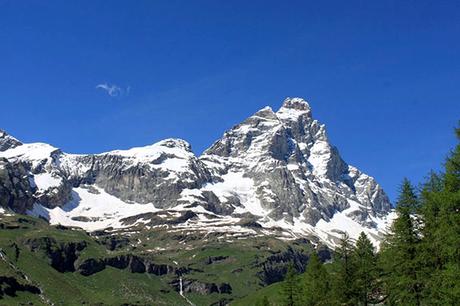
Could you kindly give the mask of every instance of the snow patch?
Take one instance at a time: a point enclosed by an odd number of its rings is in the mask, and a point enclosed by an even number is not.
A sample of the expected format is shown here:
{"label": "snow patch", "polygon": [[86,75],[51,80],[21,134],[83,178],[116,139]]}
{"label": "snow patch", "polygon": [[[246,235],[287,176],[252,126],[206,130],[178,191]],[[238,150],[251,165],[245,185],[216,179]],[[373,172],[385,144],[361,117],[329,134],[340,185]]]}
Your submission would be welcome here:
{"label": "snow patch", "polygon": [[52,174],[48,173],[44,172],[46,173],[35,174],[33,178],[33,182],[40,192],[41,191],[46,191],[50,189],[50,188],[59,187],[62,182],[62,179],[58,177],[53,176]]}
{"label": "snow patch", "polygon": [[32,210],[28,212],[30,215],[44,217],[49,220],[51,224],[59,224],[67,226],[73,226],[82,228],[88,231],[100,230],[108,227],[123,228],[120,219],[144,213],[159,211],[151,204],[127,203],[105,192],[103,189],[93,186],[97,191],[91,191],[85,188],[74,188],[71,201],[62,207],[57,207],[52,209],[44,207],[39,204],[35,204]]}
{"label": "snow patch", "polygon": [[318,176],[325,176],[327,173],[327,164],[330,159],[331,155],[330,146],[326,141],[316,141],[311,149],[310,154],[308,161],[313,167],[313,173]]}
{"label": "snow patch", "polygon": [[42,143],[31,143],[27,144],[24,144],[8,150],[0,152],[0,156],[7,159],[11,159],[25,161],[30,161],[34,162],[41,161],[47,159],[51,156],[53,152],[57,151],[58,149],[48,144]]}
{"label": "snow patch", "polygon": [[256,189],[254,185],[254,181],[250,178],[244,177],[242,173],[234,172],[230,172],[222,176],[223,182],[212,184],[208,184],[202,189],[205,190],[212,191],[223,203],[227,202],[227,198],[233,196],[238,198],[245,209],[238,207],[235,211],[235,213],[248,212],[258,216],[263,216],[268,213],[261,205],[260,201],[256,195]]}
{"label": "snow patch", "polygon": [[133,164],[148,164],[152,168],[160,168],[174,172],[184,172],[189,170],[189,160],[195,157],[193,153],[189,149],[189,144],[182,140],[169,139],[144,147],[137,147],[126,150],[117,150],[99,154],[102,155],[113,155],[122,157],[128,159]]}

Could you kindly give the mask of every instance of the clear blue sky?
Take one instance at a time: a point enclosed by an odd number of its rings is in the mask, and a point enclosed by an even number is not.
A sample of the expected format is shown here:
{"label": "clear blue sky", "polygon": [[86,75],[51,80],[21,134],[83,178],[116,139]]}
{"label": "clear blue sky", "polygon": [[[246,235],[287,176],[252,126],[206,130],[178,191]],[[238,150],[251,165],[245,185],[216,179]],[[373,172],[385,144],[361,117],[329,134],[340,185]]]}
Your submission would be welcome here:
{"label": "clear blue sky", "polygon": [[[190,142],[196,153],[200,153],[226,130],[268,104],[277,110],[285,96],[302,96],[310,102],[315,117],[327,125],[329,136],[346,161],[375,176],[393,200],[399,183],[404,176],[419,182],[430,168],[437,169],[448,151],[455,143],[452,130],[460,116],[460,1],[151,1],[0,1],[0,127],[26,142],[41,141],[50,143],[68,152],[89,153],[149,144],[168,137],[180,137]],[[121,90],[108,92],[109,88],[96,88],[97,84],[116,85]]]}

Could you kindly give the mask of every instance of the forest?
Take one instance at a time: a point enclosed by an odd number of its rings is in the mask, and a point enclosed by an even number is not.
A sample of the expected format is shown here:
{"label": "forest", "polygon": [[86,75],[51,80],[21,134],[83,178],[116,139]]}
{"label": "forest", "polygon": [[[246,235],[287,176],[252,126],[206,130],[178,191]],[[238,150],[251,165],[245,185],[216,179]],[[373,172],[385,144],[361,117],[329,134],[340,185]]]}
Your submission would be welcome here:
{"label": "forest", "polygon": [[[442,167],[443,171],[439,173],[431,171],[424,182],[415,186],[405,177],[401,184],[398,198],[395,204],[396,217],[378,250],[363,232],[357,241],[353,241],[344,233],[339,246],[335,251],[333,261],[322,263],[314,252],[307,265],[305,273],[298,275],[291,265],[281,286],[280,297],[283,306],[356,305],[402,305],[406,306],[433,305],[459,305],[460,297],[460,143],[460,126],[454,130],[458,141],[455,149],[449,153]],[[257,302],[258,306],[280,305],[265,294]]]}

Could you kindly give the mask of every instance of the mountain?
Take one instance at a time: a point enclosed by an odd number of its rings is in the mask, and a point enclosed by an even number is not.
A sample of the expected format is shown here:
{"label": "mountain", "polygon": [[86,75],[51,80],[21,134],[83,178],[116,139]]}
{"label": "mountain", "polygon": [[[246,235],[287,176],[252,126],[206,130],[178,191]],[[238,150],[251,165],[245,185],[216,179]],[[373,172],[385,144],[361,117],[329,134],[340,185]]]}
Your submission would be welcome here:
{"label": "mountain", "polygon": [[378,244],[393,215],[389,199],[375,179],[347,164],[340,156],[338,149],[329,143],[324,125],[313,119],[310,105],[302,98],[287,98],[277,112],[267,106],[229,130],[200,156],[196,156],[187,142],[179,139],[167,139],[148,146],[88,155],[68,154],[48,144],[40,143],[23,143],[0,130],[0,210],[43,217],[51,223],[83,228],[88,231],[135,228],[146,231],[167,226],[169,232],[190,232],[219,235],[226,241],[247,237],[269,236],[289,240],[305,238],[334,247],[344,231],[354,238],[363,230]]}

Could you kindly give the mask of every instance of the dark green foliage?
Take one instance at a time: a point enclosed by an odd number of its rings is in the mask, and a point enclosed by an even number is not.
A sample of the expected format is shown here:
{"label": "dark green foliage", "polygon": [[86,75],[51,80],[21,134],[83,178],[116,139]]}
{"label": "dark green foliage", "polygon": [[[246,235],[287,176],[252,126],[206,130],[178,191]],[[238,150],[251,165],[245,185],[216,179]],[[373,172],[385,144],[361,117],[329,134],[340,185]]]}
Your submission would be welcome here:
{"label": "dark green foliage", "polygon": [[[457,145],[455,149],[451,153],[445,164],[445,187],[446,191],[454,193],[460,191],[460,145]],[[458,140],[460,141],[460,121],[459,126],[456,130],[456,135]]]}
{"label": "dark green foliage", "polygon": [[331,299],[329,305],[367,305],[376,302],[380,299],[378,292],[378,282],[379,270],[377,264],[377,259],[374,246],[367,236],[362,232],[354,246],[348,236],[344,235],[338,248],[336,258],[331,270],[332,288]]}
{"label": "dark green foliage", "polygon": [[400,214],[407,213],[411,214],[416,213],[419,207],[419,202],[414,188],[408,179],[404,178],[400,188],[400,193],[397,201],[397,205],[396,209]]}
{"label": "dark green foliage", "polygon": [[288,268],[282,289],[283,299],[284,306],[293,306],[298,305],[299,295],[300,288],[299,288],[297,276],[295,271],[296,271],[292,263],[288,266]]}
{"label": "dark green foliage", "polygon": [[340,305],[354,305],[355,291],[354,280],[355,282],[355,263],[352,258],[354,250],[354,247],[348,235],[344,234],[341,240],[339,248],[335,251],[337,252],[334,265],[334,269],[336,272],[333,277],[333,299]]}
{"label": "dark green foliage", "polygon": [[403,305],[420,305],[422,286],[420,279],[420,271],[421,267],[418,256],[418,251],[420,239],[416,229],[415,223],[411,213],[415,212],[418,201],[414,189],[408,180],[404,179],[396,207],[397,217],[393,224],[391,231],[382,246],[382,264],[384,272],[385,290],[388,295],[388,301],[390,304]]}
{"label": "dark green foliage", "polygon": [[378,275],[377,260],[374,246],[365,233],[362,232],[357,241],[353,256],[356,268],[355,275],[356,299],[357,305],[362,305],[366,306],[378,300],[376,296],[377,288],[377,281]]}
{"label": "dark green foliage", "polygon": [[420,196],[421,206],[419,213],[422,225],[420,232],[422,237],[418,254],[421,266],[420,275],[423,284],[424,284],[422,293],[424,301],[430,301],[430,304],[438,304],[440,288],[438,271],[442,268],[442,246],[445,242],[438,238],[438,234],[440,219],[440,212],[442,201],[442,191],[444,186],[441,175],[431,172],[426,182],[422,187]]}
{"label": "dark green foliage", "polygon": [[[430,286],[426,292],[430,302],[455,305],[460,299],[460,145],[457,145],[446,161],[445,165],[444,186],[443,190],[432,192],[428,196],[425,204],[429,209],[424,210],[423,219],[428,224],[424,232],[427,234],[426,253],[433,250],[436,255],[436,260],[432,266],[428,266],[427,272],[432,275],[431,281],[427,274],[427,282]],[[456,134],[459,141],[460,139],[460,128],[456,128]]]}
{"label": "dark green foliage", "polygon": [[307,266],[306,271],[303,276],[303,296],[301,300],[303,305],[309,306],[324,305],[330,305],[330,282],[328,273],[324,267],[317,254],[313,253],[310,258]]}
{"label": "dark green foliage", "polygon": [[[406,179],[403,184],[397,207],[398,216],[393,225],[393,232],[382,246],[382,262],[385,273],[383,277],[386,291],[388,295],[387,304],[423,305],[457,305],[460,298],[460,145],[457,145],[445,162],[445,174],[438,174],[431,172],[426,182],[422,186],[419,198]],[[456,135],[460,141],[460,129],[456,128]]]}

